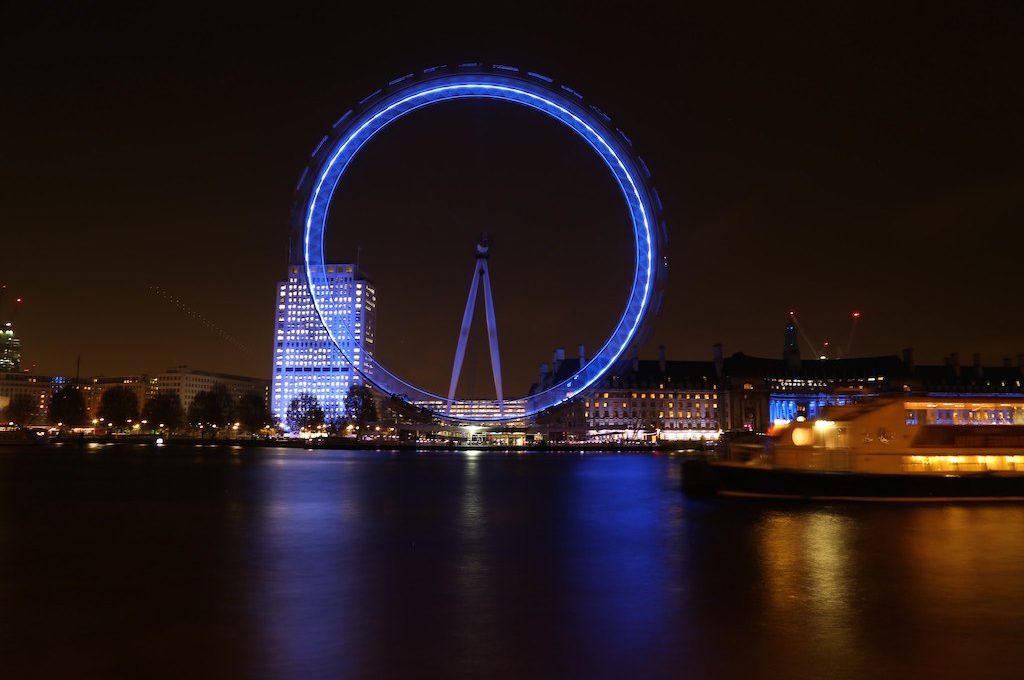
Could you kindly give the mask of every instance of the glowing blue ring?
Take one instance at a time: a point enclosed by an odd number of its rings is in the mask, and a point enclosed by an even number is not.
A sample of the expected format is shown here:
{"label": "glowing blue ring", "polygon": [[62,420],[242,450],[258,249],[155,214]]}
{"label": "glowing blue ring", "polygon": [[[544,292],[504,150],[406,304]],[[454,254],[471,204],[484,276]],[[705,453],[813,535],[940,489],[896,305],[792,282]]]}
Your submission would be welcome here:
{"label": "glowing blue ring", "polygon": [[[400,79],[392,90],[369,97],[364,103],[374,100],[356,116],[343,116],[339,123],[346,122],[329,146],[322,141],[313,155],[320,159],[314,173],[315,181],[307,187],[301,203],[302,249],[307,277],[314,308],[345,361],[367,381],[386,393],[400,396],[416,404],[434,403],[434,414],[461,421],[498,422],[534,415],[574,397],[601,378],[636,339],[655,310],[652,305],[664,267],[662,252],[664,233],[656,225],[657,211],[644,162],[630,152],[623,134],[607,125],[607,117],[584,107],[576,98],[570,98],[550,84],[503,73],[431,73],[420,80]],[[463,98],[495,99],[520,104],[544,113],[566,125],[590,145],[610,169],[624,195],[633,225],[635,240],[634,277],[625,309],[610,337],[596,354],[569,378],[524,398],[505,401],[509,408],[505,415],[484,417],[472,413],[479,401],[455,400],[450,411],[445,407],[446,398],[407,383],[375,361],[360,367],[345,350],[355,343],[339,317],[330,317],[324,293],[329,287],[323,248],[323,242],[330,200],[351,160],[374,135],[401,116],[428,105]]]}

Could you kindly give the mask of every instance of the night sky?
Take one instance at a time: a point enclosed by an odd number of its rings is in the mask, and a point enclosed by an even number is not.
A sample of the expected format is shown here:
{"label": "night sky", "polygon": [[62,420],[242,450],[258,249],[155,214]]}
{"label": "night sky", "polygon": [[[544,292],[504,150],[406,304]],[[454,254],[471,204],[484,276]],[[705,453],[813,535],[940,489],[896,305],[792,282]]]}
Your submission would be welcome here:
{"label": "night sky", "polygon": [[[79,354],[84,375],[153,373],[174,365],[262,376],[270,374],[275,282],[285,275],[291,193],[312,148],[341,112],[394,77],[437,64],[479,61],[523,66],[567,82],[611,115],[647,161],[665,205],[670,239],[669,291],[646,354],[665,343],[672,358],[707,359],[716,340],[731,352],[780,356],[786,312],[795,309],[812,340],[846,343],[852,309],[863,311],[853,354],[888,354],[913,345],[921,362],[980,351],[991,364],[1024,350],[1020,231],[1024,226],[1024,107],[1020,12],[1010,3],[902,3],[821,2],[784,10],[713,3],[716,8],[660,9],[635,3],[530,8],[517,3],[409,10],[382,2],[380,15],[352,15],[346,2],[321,11],[290,3],[274,8],[184,10],[177,4],[100,9],[88,3],[22,3],[2,9],[0,139],[0,281],[25,301],[15,318],[28,366],[41,373],[72,374]],[[508,392],[521,395],[555,346],[594,348],[618,316],[631,272],[631,237],[624,207],[608,173],[582,143],[541,114],[498,103],[460,102],[427,109],[396,123],[358,157],[333,204],[327,250],[339,259],[359,258],[379,288],[379,357],[391,368],[428,388],[444,390],[473,265],[473,242],[482,230],[493,235],[492,274]],[[475,329],[461,395],[491,396],[484,332]],[[194,314],[183,313],[167,296],[183,302]]]}

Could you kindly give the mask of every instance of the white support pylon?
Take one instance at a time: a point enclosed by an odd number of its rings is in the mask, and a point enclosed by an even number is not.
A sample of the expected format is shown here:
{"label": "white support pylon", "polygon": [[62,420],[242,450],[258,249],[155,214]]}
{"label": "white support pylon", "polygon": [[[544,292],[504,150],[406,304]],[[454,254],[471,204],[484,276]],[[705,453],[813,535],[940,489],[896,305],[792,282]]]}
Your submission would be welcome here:
{"label": "white support pylon", "polygon": [[450,415],[460,375],[473,316],[480,280],[483,281],[485,304],[485,312],[488,334],[493,377],[499,409],[499,413],[503,414],[503,396],[500,357],[497,334],[496,321],[487,264],[489,247],[485,233],[476,247],[476,263],[458,340],[451,378],[446,410]]}

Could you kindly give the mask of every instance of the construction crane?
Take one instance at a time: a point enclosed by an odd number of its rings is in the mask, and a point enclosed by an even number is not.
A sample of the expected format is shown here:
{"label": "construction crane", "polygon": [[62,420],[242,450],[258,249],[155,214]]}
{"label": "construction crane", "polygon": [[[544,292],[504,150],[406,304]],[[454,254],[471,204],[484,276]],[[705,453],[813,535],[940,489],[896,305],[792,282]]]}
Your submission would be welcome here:
{"label": "construction crane", "polygon": [[[799,322],[795,312],[791,310],[789,314],[791,320],[815,357],[822,359],[829,359],[830,343],[827,339],[820,345],[812,341]],[[861,311],[853,311],[851,314],[851,326],[848,338],[845,346],[840,346],[837,351],[837,358],[847,357],[851,356],[856,329],[861,315]]]}

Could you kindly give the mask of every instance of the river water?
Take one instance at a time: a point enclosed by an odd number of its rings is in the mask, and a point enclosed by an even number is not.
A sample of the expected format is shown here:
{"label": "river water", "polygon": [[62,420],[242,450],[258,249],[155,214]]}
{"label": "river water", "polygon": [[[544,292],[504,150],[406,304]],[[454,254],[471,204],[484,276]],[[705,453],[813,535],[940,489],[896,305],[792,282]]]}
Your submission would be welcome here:
{"label": "river water", "polygon": [[829,505],[727,500],[689,500],[680,493],[679,459],[647,454],[402,453],[116,446],[88,448],[0,449],[0,674],[4,677],[210,677],[289,678],[352,677],[695,678],[1020,677],[1024,663],[1024,504]]}

